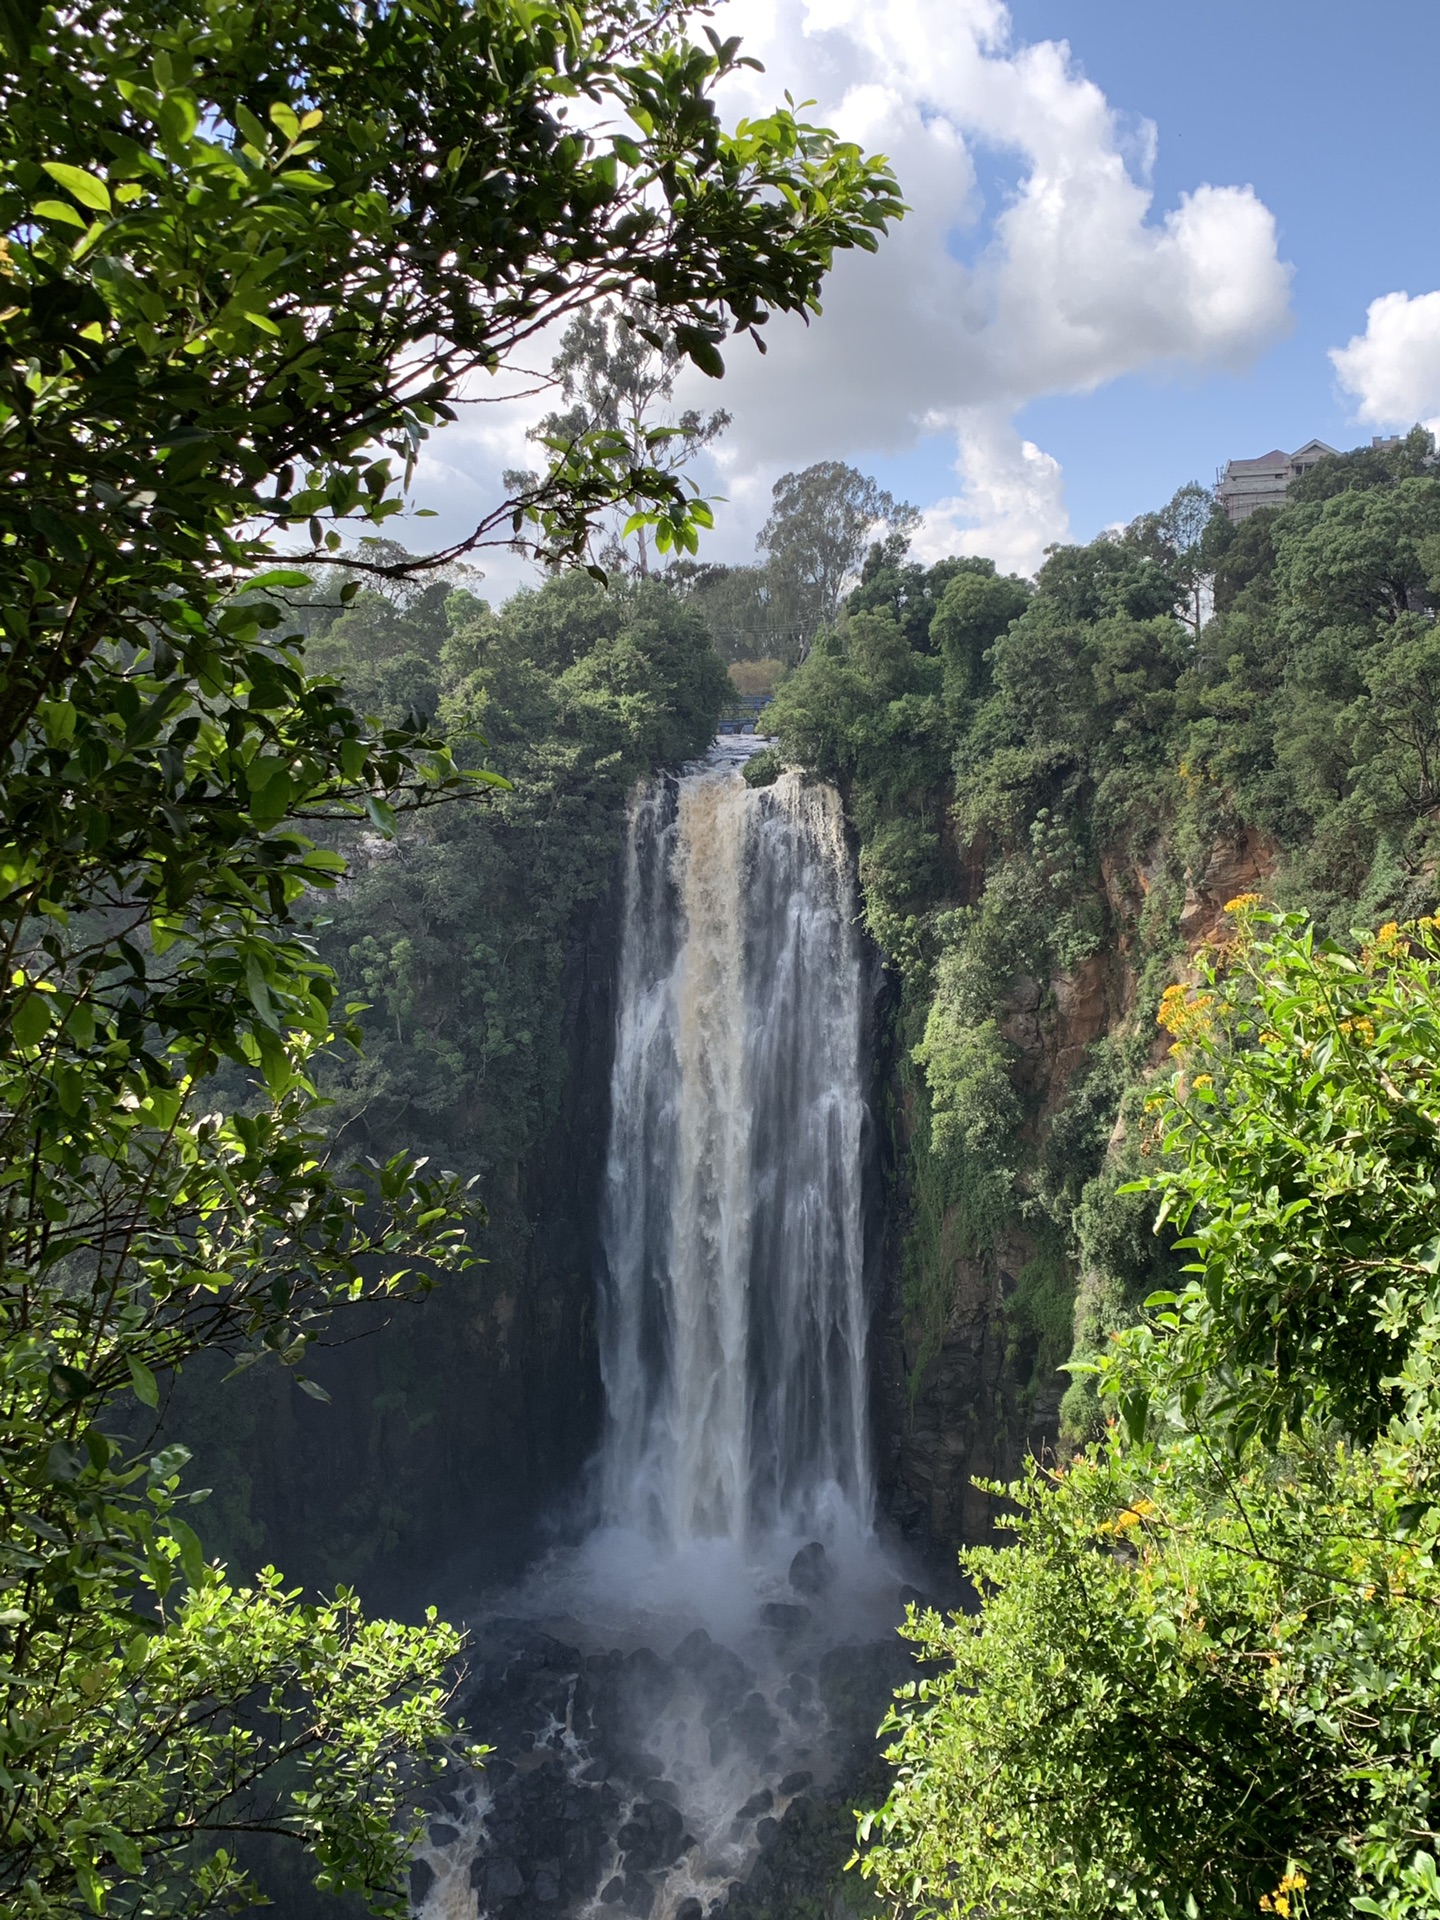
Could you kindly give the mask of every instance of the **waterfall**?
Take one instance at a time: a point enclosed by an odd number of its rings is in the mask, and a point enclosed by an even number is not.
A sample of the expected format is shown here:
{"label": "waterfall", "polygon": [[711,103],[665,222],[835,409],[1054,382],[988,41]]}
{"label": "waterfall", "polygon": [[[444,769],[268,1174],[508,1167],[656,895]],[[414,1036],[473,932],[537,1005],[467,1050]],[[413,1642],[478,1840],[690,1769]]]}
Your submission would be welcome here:
{"label": "waterfall", "polygon": [[862,971],[853,880],[837,794],[787,773],[769,788],[749,789],[731,762],[644,785],[631,804],[610,1136],[602,1227],[601,1356],[608,1415],[600,1465],[606,1521],[642,1531],[663,1548],[724,1539],[747,1548],[768,1537],[870,1527],[873,1498],[867,1427],[862,1198]]}
{"label": "waterfall", "polygon": [[892,1689],[914,1671],[894,1629],[911,1589],[876,1532],[868,1436],[862,1192],[866,1132],[863,969],[853,876],[837,794],[791,775],[752,791],[719,743],[700,768],[645,784],[631,799],[610,1124],[601,1227],[600,1347],[607,1409],[600,1461],[603,1512],[580,1540],[559,1544],[475,1623],[475,1682],[463,1712],[495,1742],[497,1762],[420,1842],[425,1920],[682,1920],[724,1913],[745,1875],[775,1911],[800,1847],[822,1863],[835,1808],[854,1805]]}

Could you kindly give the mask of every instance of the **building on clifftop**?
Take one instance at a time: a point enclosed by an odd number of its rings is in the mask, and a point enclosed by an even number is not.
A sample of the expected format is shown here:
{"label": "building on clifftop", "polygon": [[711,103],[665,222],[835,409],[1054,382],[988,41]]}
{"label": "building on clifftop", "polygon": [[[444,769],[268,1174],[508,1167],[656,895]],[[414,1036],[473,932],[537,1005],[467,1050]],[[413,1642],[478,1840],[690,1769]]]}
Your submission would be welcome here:
{"label": "building on clifftop", "polygon": [[1216,497],[1233,524],[1239,524],[1260,508],[1283,507],[1289,483],[1316,465],[1322,458],[1334,455],[1338,451],[1315,438],[1292,454],[1277,449],[1257,458],[1229,461],[1217,478]]}

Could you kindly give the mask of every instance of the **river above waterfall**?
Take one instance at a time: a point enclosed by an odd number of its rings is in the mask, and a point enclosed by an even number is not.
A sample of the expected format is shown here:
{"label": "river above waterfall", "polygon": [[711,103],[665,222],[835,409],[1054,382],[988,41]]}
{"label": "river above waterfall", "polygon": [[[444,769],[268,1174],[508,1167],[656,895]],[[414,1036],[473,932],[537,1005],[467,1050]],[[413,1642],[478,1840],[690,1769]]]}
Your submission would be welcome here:
{"label": "river above waterfall", "polygon": [[874,1757],[873,1731],[906,1660],[894,1630],[906,1598],[898,1565],[877,1543],[870,1433],[864,1201],[869,1147],[866,979],[852,862],[837,794],[788,772],[766,788],[746,785],[742,762],[763,742],[730,738],[678,776],[657,776],[631,798],[597,1308],[606,1411],[587,1524],[471,1620],[475,1659],[457,1704],[473,1733],[498,1749],[484,1773],[439,1802],[413,1885],[423,1920],[688,1919],[747,1912],[745,1900],[815,1850],[845,1850],[852,1780]]}

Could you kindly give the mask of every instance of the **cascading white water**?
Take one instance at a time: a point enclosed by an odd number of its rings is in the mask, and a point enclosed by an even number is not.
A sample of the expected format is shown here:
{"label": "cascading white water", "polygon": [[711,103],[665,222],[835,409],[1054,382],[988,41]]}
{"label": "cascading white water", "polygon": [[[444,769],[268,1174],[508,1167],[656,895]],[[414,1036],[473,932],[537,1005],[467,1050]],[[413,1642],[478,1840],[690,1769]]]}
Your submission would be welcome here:
{"label": "cascading white water", "polygon": [[608,1414],[601,1455],[603,1515],[584,1539],[550,1553],[477,1629],[479,1689],[471,1706],[505,1759],[430,1831],[417,1856],[429,1878],[427,1920],[669,1920],[722,1910],[730,1887],[803,1827],[791,1810],[814,1793],[844,1804],[899,1669],[900,1573],[875,1536],[868,1432],[862,1197],[865,1130],[863,982],[855,890],[837,795],[791,775],[752,791],[718,746],[701,769],[646,785],[631,804],[609,1150],[602,1222],[601,1355]]}
{"label": "cascading white water", "polygon": [[873,1502],[867,1428],[862,1196],[862,961],[855,923],[855,893],[837,794],[786,773],[770,788],[749,789],[730,762],[645,786],[632,801],[605,1210],[601,1340],[607,1423],[601,1463],[607,1522],[643,1532],[660,1548],[724,1539],[746,1548],[769,1536],[823,1531],[838,1522],[868,1533]]}

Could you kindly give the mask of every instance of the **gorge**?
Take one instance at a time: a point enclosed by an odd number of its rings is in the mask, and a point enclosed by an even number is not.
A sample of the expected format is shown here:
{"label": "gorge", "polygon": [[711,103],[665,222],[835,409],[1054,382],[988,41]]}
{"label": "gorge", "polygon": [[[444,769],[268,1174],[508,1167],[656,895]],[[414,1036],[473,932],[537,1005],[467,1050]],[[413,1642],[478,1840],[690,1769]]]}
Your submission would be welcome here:
{"label": "gorge", "polygon": [[866,1190],[875,1177],[867,1092],[870,973],[857,926],[853,864],[837,793],[792,775],[756,790],[740,774],[755,741],[716,746],[701,764],[642,783],[629,804],[609,1135],[602,1202],[599,1343],[605,1407],[589,1531],[547,1553],[518,1586],[470,1621],[480,1660],[464,1713],[498,1750],[474,1784],[442,1802],[414,1872],[419,1914],[438,1920],[607,1913],[682,1919],[756,1898],[807,1834],[835,1823],[873,1752],[869,1736],[905,1663],[892,1632],[902,1610],[902,1574],[876,1534],[868,1352],[875,1286],[866,1284]]}
{"label": "gorge", "polygon": [[[206,1532],[239,1565],[265,1554],[322,1589],[342,1577],[400,1611],[433,1600],[474,1635],[464,1724],[497,1747],[486,1803],[437,1807],[414,1891],[431,1909],[558,1912],[561,1898],[775,1916],[824,1910],[854,1838],[848,1809],[885,1792],[883,1775],[847,1794],[900,1665],[867,1654],[867,1622],[894,1617],[902,1578],[938,1594],[935,1573],[887,1565],[831,1646],[790,1608],[835,1613],[792,1581],[795,1554],[818,1542],[841,1591],[846,1531],[863,1540],[865,1515],[937,1557],[992,1534],[1001,1482],[1031,1453],[1102,1430],[1090,1385],[1061,1371],[1126,1325],[1175,1268],[1131,1182],[1144,1168],[1146,1094],[1167,1057],[1155,1010],[1247,893],[1303,904],[1328,928],[1422,911],[1434,890],[1423,827],[1426,697],[1405,649],[1428,640],[1350,539],[1358,525],[1402,572],[1434,531],[1436,482],[1402,466],[1319,470],[1286,513],[1246,523],[1215,562],[1216,613],[1195,640],[1174,618],[1178,574],[1146,527],[1054,555],[1033,586],[967,560],[927,567],[876,550],[837,624],[784,679],[767,719],[778,739],[731,770],[701,767],[725,693],[702,621],[677,589],[559,578],[493,612],[457,593],[396,618],[366,604],[315,638],[315,652],[383,701],[374,663],[415,640],[408,671],[457,731],[480,720],[509,792],[417,823],[393,850],[362,840],[324,942],[340,975],[369,998],[365,1060],[334,1073],[337,1123],[379,1154],[403,1141],[478,1176],[490,1219],[474,1241],[484,1263],[313,1366],[333,1401],[320,1407],[262,1369],[183,1412],[200,1479],[217,1489]],[[697,1284],[702,1273],[752,1273],[775,1218],[739,1176],[766,1138],[806,1155],[798,1087],[848,1084],[831,1122],[861,1128],[859,1185],[830,1189],[834,1291],[766,1330],[770,1351],[824,1354],[811,1402],[829,1418],[795,1423],[750,1350],[755,1324]],[[788,991],[774,902],[782,889],[818,908],[792,955],[822,976],[828,1032],[803,1024],[809,1058],[770,1056],[753,995]],[[1312,609],[1313,580],[1344,566],[1350,581],[1347,669]],[[677,1387],[688,1366],[717,1389],[694,1429],[676,1427]],[[866,1389],[856,1402],[856,1321],[845,1301],[859,1247]],[[801,1705],[853,1737],[850,1760],[831,1759]],[[800,820],[816,859],[786,866],[776,829]],[[858,1031],[857,1079],[837,1068]],[[786,1488],[777,1433],[801,1476]]]}

